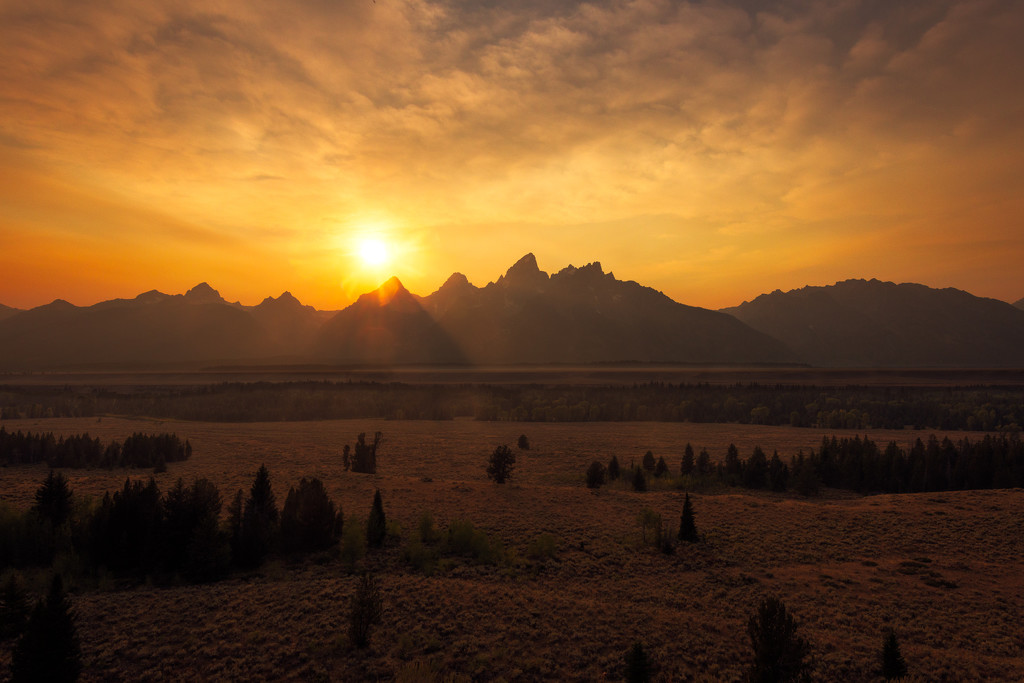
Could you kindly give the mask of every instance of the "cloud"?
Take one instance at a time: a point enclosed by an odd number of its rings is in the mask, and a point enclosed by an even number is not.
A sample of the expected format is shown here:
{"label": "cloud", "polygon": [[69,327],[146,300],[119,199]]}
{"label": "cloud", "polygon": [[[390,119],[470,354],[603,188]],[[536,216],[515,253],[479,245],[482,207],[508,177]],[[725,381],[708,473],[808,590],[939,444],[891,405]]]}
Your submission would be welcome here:
{"label": "cloud", "polygon": [[[870,0],[755,2],[647,0],[561,3],[403,0],[367,1],[234,2],[76,3],[52,0],[0,8],[0,118],[0,144],[28,153],[34,167],[144,205],[151,204],[214,233],[292,241],[294,249],[316,249],[315,238],[377,211],[414,230],[437,229],[437,259],[481,225],[520,225],[516,243],[578,233],[572,226],[619,222],[652,245],[659,230],[648,217],[671,216],[675,229],[723,255],[788,251],[801,263],[810,258],[808,233],[822,253],[836,254],[850,229],[899,233],[907,215],[932,212],[937,203],[928,187],[941,188],[942,224],[958,226],[948,169],[963,164],[971,175],[960,179],[962,190],[1003,208],[991,216],[991,239],[1007,238],[1008,196],[1024,168],[1019,120],[1024,94],[1019,87],[1024,9],[1009,0],[949,0],[891,3]],[[636,264],[659,255],[653,247],[636,255]],[[910,191],[894,199],[892,187],[906,184]]]}

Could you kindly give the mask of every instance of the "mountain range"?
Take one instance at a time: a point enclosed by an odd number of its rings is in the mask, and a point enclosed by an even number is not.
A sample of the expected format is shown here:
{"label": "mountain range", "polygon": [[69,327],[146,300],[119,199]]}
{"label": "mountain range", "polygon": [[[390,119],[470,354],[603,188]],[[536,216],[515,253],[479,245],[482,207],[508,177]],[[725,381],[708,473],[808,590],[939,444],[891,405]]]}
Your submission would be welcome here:
{"label": "mountain range", "polygon": [[80,308],[62,300],[24,311],[0,305],[0,371],[101,367],[143,367],[245,363],[408,364],[510,364],[647,362],[652,363],[750,364],[797,363],[831,367],[1024,367],[1024,300],[1014,305],[952,289],[933,289],[921,285],[859,280],[762,295],[737,307],[715,311],[681,304],[653,289],[604,272],[599,262],[547,274],[528,253],[495,281],[478,288],[457,272],[427,297],[414,295],[395,277],[340,311],[319,311],[286,292],[252,307],[229,302],[205,282],[178,296],[155,291]]}

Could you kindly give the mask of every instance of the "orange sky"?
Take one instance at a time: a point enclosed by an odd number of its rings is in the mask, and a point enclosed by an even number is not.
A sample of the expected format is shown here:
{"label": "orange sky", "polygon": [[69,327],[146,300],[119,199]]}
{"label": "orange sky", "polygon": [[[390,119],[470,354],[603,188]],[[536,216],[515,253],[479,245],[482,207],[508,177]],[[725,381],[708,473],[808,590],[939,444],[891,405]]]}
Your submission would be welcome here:
{"label": "orange sky", "polygon": [[[60,297],[81,305],[156,288],[174,294],[206,280],[227,298],[251,305],[286,289],[317,308],[340,308],[394,273],[415,293],[429,294],[456,270],[483,286],[530,250],[548,272],[597,260],[620,278],[638,280],[688,304],[718,309],[766,292],[859,277],[918,282],[1014,301],[1024,295],[1024,3],[1008,0],[693,2],[649,0],[607,2],[362,0],[107,2],[0,2],[0,303],[25,309]],[[390,251],[383,264],[361,258],[364,239],[377,239]]]}

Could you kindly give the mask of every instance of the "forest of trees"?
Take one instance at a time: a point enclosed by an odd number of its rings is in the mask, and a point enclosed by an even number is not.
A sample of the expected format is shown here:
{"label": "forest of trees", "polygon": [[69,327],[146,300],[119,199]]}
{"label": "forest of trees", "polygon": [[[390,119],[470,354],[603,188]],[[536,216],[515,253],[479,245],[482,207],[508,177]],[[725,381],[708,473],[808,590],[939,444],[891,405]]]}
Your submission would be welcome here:
{"label": "forest of trees", "polygon": [[183,461],[191,457],[193,447],[187,440],[183,442],[174,434],[149,435],[140,433],[133,434],[121,442],[113,441],[105,445],[97,438],[92,438],[87,434],[55,437],[53,433],[9,432],[0,425],[0,465],[7,466],[12,465],[45,463],[53,468],[153,468],[158,471],[163,471],[167,463]]}
{"label": "forest of trees", "polygon": [[58,416],[122,415],[210,421],[276,421],[365,418],[446,420],[464,416],[486,421],[549,422],[620,421],[675,421],[781,425],[833,429],[904,428],[981,431],[1019,431],[1024,422],[1024,404],[1018,387],[849,386],[837,387],[744,384],[722,385],[653,382],[633,385],[489,385],[311,381],[230,383],[195,386],[148,386],[122,392],[106,388],[72,387],[0,387],[0,419]]}
{"label": "forest of trees", "polygon": [[[932,434],[927,440],[917,439],[908,451],[892,441],[883,449],[866,437],[824,437],[819,449],[793,456],[786,462],[775,451],[770,458],[760,446],[755,446],[749,458],[742,459],[735,445],[730,444],[723,461],[713,465],[706,448],[694,459],[692,446],[687,444],[676,475],[661,457],[656,463],[652,453],[646,453],[639,466],[626,474],[629,483],[635,491],[647,491],[649,479],[666,479],[682,490],[726,485],[781,492],[793,489],[806,496],[817,494],[821,486],[865,493],[911,493],[956,490],[1024,487],[1024,441],[1015,433],[1010,435],[986,435],[980,439],[940,440]],[[598,488],[608,480],[616,480],[620,477],[617,457],[613,456],[607,467],[599,462],[592,462],[584,474],[588,488]]]}

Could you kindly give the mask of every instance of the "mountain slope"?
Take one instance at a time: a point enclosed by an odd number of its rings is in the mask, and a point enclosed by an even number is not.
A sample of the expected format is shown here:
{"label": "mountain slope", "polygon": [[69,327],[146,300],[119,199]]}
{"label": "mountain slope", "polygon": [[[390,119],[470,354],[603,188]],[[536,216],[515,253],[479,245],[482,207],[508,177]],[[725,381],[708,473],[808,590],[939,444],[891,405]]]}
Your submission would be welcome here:
{"label": "mountain slope", "polygon": [[721,313],[676,303],[661,293],[631,281],[619,281],[595,263],[579,268],[570,266],[551,276],[540,270],[532,253],[526,255],[495,282],[481,288],[474,287],[459,274],[454,275],[436,292],[422,299],[423,306],[463,351],[470,363],[565,363],[626,361],[671,362],[770,362],[791,361],[795,357],[778,342]]}
{"label": "mountain slope", "polygon": [[331,362],[397,364],[420,363],[463,363],[465,358],[458,346],[435,321],[415,296],[408,292],[397,278],[391,278],[377,290],[363,295],[353,304],[339,312],[324,324],[317,335],[314,352],[317,358]]}
{"label": "mountain slope", "polygon": [[802,359],[815,366],[1024,366],[1024,312],[1004,302],[977,297],[957,289],[934,289],[918,284],[897,284],[875,280],[849,280],[824,287],[808,287],[783,293],[778,291],[760,296],[737,307],[722,310],[751,326],[784,342]]}
{"label": "mountain slope", "polygon": [[1019,299],[1021,300],[1016,301],[1013,305],[1017,308],[1024,310],[1024,298]]}
{"label": "mountain slope", "polygon": [[236,305],[229,304],[205,283],[182,295],[168,295],[152,291],[130,300],[116,299],[85,307],[78,307],[61,300],[26,311],[0,323],[0,357],[5,368],[49,368],[98,364],[155,364],[245,358],[263,354],[268,350],[264,336],[254,318]]}
{"label": "mountain slope", "polygon": [[4,320],[18,314],[22,310],[0,304],[0,321]]}

